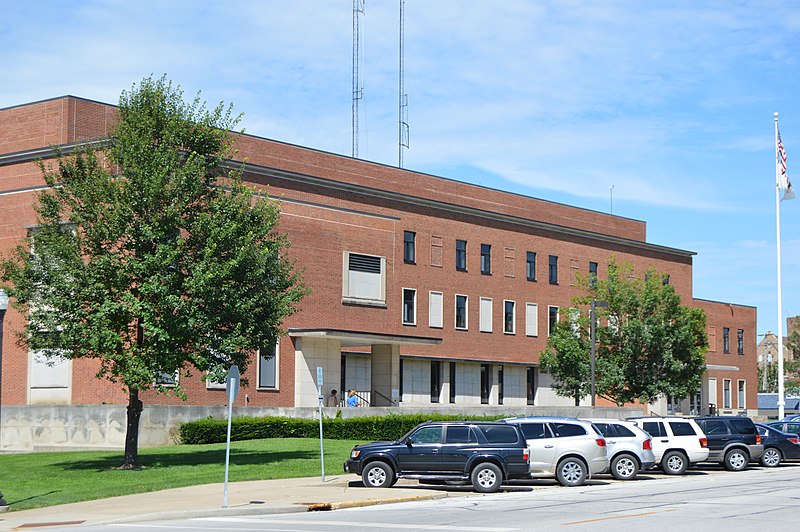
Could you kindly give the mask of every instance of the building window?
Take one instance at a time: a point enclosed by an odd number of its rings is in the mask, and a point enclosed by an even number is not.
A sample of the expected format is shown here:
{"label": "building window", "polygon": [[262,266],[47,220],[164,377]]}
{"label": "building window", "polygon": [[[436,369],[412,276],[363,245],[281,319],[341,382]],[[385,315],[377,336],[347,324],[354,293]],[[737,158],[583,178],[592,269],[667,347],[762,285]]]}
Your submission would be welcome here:
{"label": "building window", "polygon": [[467,271],[467,264],[466,260],[467,254],[467,241],[463,240],[456,240],[456,269],[459,271]]}
{"label": "building window", "polygon": [[465,330],[468,328],[467,314],[468,306],[468,297],[465,295],[456,295],[455,304],[455,328]]}
{"label": "building window", "polygon": [[[403,402],[404,378],[404,359],[400,357],[399,364],[399,402]],[[346,389],[343,384],[341,387],[342,391]],[[343,359],[343,367],[344,365],[344,357]],[[344,374],[344,371],[341,372]]]}
{"label": "building window", "polygon": [[489,404],[490,395],[491,389],[491,364],[481,364],[481,404]]}
{"label": "building window", "polygon": [[528,281],[536,281],[536,253],[528,251],[526,254],[526,277]]}
{"label": "building window", "polygon": [[737,352],[740,356],[744,354],[744,333],[743,329],[738,329],[737,334]]}
{"label": "building window", "polygon": [[515,334],[515,301],[504,301],[504,333],[509,334]]}
{"label": "building window", "polygon": [[456,402],[456,362],[449,362],[449,401],[451,404]]}
{"label": "building window", "polygon": [[343,252],[343,301],[349,303],[385,306],[385,281],[386,261],[385,257]]}
{"label": "building window", "polygon": [[552,335],[558,322],[559,318],[559,307],[555,306],[548,306],[548,334]]}
{"label": "building window", "polygon": [[492,310],[493,300],[490,298],[483,298],[483,296],[480,300],[480,326],[479,330],[482,332],[492,332]]}
{"label": "building window", "polygon": [[503,365],[498,365],[498,404],[501,405],[503,404],[504,396],[503,383],[504,385],[504,369]]}
{"label": "building window", "polygon": [[731,408],[731,379],[723,379],[723,408],[727,409]]}
{"label": "building window", "polygon": [[730,328],[724,326],[723,331],[723,353],[730,353]]}
{"label": "building window", "polygon": [[258,389],[278,389],[279,347],[279,342],[273,345],[259,350]]}
{"label": "building window", "polygon": [[739,409],[746,409],[745,384],[746,380],[738,380],[738,390],[737,405]]}
{"label": "building window", "polygon": [[490,275],[491,273],[491,245],[487,244],[481,244],[481,253],[480,268],[481,274]]}
{"label": "building window", "polygon": [[597,285],[598,269],[598,263],[594,262],[589,262],[589,279],[590,287],[594,289]]}
{"label": "building window", "polygon": [[558,256],[549,255],[549,283],[556,285],[558,284]]}
{"label": "building window", "polygon": [[409,231],[404,231],[404,262],[410,264],[416,264],[415,253],[415,239],[416,233]]}
{"label": "building window", "polygon": [[179,372],[177,371],[171,374],[169,373],[159,371],[156,375],[155,383],[157,387],[166,388],[173,388],[177,386],[179,379]]}
{"label": "building window", "polygon": [[440,403],[441,381],[441,361],[431,361],[431,367],[430,394],[431,403]]}
{"label": "building window", "polygon": [[443,292],[430,291],[429,294],[429,326],[432,328],[443,328]]}
{"label": "building window", "polygon": [[536,381],[535,379],[536,371],[535,367],[529,366],[527,369],[527,405],[535,405],[535,399]]}
{"label": "building window", "polygon": [[416,325],[416,289],[403,288],[403,306],[402,317],[404,325]]}
{"label": "building window", "polygon": [[534,303],[526,303],[526,336],[530,336],[534,337],[538,336],[538,304]]}

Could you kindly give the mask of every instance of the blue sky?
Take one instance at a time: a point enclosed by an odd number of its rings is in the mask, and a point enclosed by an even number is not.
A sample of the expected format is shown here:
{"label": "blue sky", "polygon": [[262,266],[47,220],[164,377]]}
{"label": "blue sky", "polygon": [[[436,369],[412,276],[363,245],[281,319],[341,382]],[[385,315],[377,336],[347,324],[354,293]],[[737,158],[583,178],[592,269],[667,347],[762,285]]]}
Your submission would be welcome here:
{"label": "blue sky", "polygon": [[[403,167],[599,211],[647,221],[649,242],[698,252],[694,262],[694,297],[757,306],[759,333],[777,329],[774,139],[774,112],[779,112],[790,177],[800,186],[800,1],[547,1],[405,1],[405,90],[409,100],[410,148],[404,152]],[[351,152],[352,0],[104,1],[24,1],[0,0],[0,107],[69,94],[116,104],[120,92],[148,75],[166,75],[192,96],[199,90],[209,103],[232,102],[244,115],[242,124],[247,133],[350,156]],[[363,31],[363,99],[360,104],[359,157],[397,166],[398,162],[398,0],[366,0]],[[800,314],[800,198],[782,203],[783,317]]]}

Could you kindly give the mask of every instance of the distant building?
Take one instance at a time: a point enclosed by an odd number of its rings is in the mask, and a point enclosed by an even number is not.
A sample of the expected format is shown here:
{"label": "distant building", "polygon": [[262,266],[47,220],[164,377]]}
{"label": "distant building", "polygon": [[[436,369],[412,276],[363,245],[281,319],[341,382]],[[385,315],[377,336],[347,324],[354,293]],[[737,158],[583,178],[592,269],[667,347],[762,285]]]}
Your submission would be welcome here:
{"label": "distant building", "polygon": [[[690,398],[667,398],[652,407],[654,412],[707,413],[712,404],[719,412],[745,412],[757,409],[756,308],[693,298],[692,252],[647,242],[645,222],[474,185],[449,179],[246,135],[237,140],[238,155],[244,162],[244,180],[282,203],[280,230],[289,235],[291,258],[297,259],[312,293],[302,302],[300,312],[285,321],[285,338],[257,358],[245,375],[251,386],[238,395],[243,406],[270,408],[312,407],[317,405],[316,368],[322,368],[326,388],[355,389],[369,406],[421,407],[504,406],[518,408],[573,404],[553,392],[551,377],[539,368],[539,358],[554,324],[564,317],[573,297],[582,294],[576,284],[577,274],[607,276],[610,255],[633,264],[639,276],[652,267],[663,273],[687,305],[703,308],[708,315],[708,367],[701,389]],[[23,240],[36,221],[32,204],[44,184],[35,161],[53,159],[55,146],[66,153],[106,137],[115,118],[114,106],[68,96],[0,110],[0,251],[5,253]],[[93,360],[62,361],[54,365],[16,345],[14,336],[26,318],[10,308],[3,343],[1,405],[125,405],[128,399],[117,386],[94,378],[99,365]],[[188,393],[188,402],[146,391],[144,405],[213,406],[226,404],[224,386],[203,383],[197,373],[177,376]]]}

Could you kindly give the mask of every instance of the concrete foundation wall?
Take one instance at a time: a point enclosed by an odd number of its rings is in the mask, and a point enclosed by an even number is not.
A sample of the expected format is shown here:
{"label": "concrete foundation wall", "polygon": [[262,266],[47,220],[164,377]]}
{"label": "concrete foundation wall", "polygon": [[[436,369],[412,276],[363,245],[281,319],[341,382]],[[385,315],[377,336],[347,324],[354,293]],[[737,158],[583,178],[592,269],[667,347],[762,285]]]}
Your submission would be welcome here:
{"label": "concrete foundation wall", "polygon": [[[104,405],[72,405],[68,406],[3,406],[0,422],[0,452],[15,452],[90,449],[124,449],[126,422],[126,410],[124,406]],[[475,406],[449,405],[445,404],[435,407],[396,408],[392,407],[341,408],[343,418],[386,415],[390,413],[443,413],[465,415],[485,415],[499,418],[520,415],[546,415],[615,418],[643,415],[642,409],[632,408],[580,407]],[[178,443],[178,428],[182,422],[209,417],[224,419],[227,413],[226,407],[145,405],[141,418],[139,442],[141,448]],[[239,407],[233,409],[234,416],[275,416],[313,418],[318,416],[317,408],[251,408]],[[325,416],[334,418],[338,409],[330,407],[323,410]]]}

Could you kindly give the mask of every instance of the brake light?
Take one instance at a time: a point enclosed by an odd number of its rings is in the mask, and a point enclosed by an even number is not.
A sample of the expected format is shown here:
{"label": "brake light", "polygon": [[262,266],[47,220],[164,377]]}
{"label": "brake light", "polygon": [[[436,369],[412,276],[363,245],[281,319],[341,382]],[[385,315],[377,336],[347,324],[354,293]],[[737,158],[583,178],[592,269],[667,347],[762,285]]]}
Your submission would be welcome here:
{"label": "brake light", "polygon": [[650,439],[646,439],[643,443],[643,450],[652,450],[652,440]]}
{"label": "brake light", "polygon": [[756,444],[761,444],[762,440],[761,436],[760,434],[756,434]]}
{"label": "brake light", "polygon": [[602,438],[599,438],[595,440],[598,446],[601,447],[606,447],[606,440]]}
{"label": "brake light", "polygon": [[708,447],[706,438],[700,438],[699,441],[701,448],[706,448]]}
{"label": "brake light", "polygon": [[526,462],[529,461],[529,448],[526,448],[524,449],[522,454],[523,458]]}
{"label": "brake light", "polygon": [[800,438],[796,437],[788,437],[787,439],[791,442],[795,444],[800,444]]}

